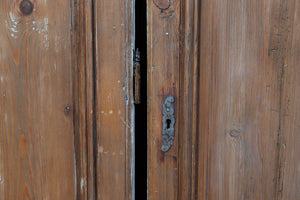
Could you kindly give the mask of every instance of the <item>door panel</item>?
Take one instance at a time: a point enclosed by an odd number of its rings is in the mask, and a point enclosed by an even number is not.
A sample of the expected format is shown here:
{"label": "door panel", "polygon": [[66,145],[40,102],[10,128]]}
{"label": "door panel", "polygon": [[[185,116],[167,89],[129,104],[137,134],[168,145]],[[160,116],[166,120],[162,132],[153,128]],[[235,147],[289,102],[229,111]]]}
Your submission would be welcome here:
{"label": "door panel", "polygon": [[[198,120],[207,120],[208,131],[207,150],[207,199],[280,199],[287,196],[293,197],[288,199],[298,199],[300,194],[296,189],[286,189],[290,186],[299,185],[299,171],[296,170],[299,160],[293,152],[298,150],[294,145],[300,141],[297,135],[297,125],[291,122],[297,118],[297,100],[296,95],[300,90],[295,87],[292,74],[296,74],[300,71],[296,66],[294,51],[299,51],[299,38],[297,41],[297,19],[296,10],[298,6],[295,1],[229,1],[202,1],[202,16],[209,16],[201,18],[200,63],[200,69],[206,72],[200,74],[200,84],[207,88],[204,93],[200,90],[200,97],[208,95],[208,103],[202,104],[200,99],[200,112],[204,109],[208,113]],[[289,114],[291,104],[296,115]],[[288,169],[294,169],[289,174],[285,173]],[[289,163],[286,158],[295,161]],[[292,140],[291,146],[286,142]],[[204,134],[200,128],[200,134]]]}
{"label": "door panel", "polygon": [[95,109],[97,140],[96,138],[97,150],[96,160],[97,194],[97,199],[134,199],[134,182],[134,170],[133,155],[134,135],[133,84],[133,55],[134,41],[133,16],[134,6],[133,1],[113,0],[109,1],[105,0],[96,0],[94,5],[95,17],[95,87]]}
{"label": "door panel", "polygon": [[[178,128],[178,121],[179,79],[179,61],[180,43],[178,43],[180,26],[180,1],[175,2],[170,5],[165,5],[166,2],[154,1],[148,0],[148,87],[148,161],[148,199],[176,199],[178,195]],[[173,104],[175,111],[174,115],[175,121],[175,137],[173,146],[166,152],[161,151],[162,145],[163,114],[162,111],[163,104],[168,97],[174,98]]]}
{"label": "door panel", "polygon": [[133,89],[134,8],[134,1],[73,0],[61,1],[15,0],[15,1],[0,1],[0,108],[0,199],[99,199],[134,199],[134,122]]}
{"label": "door panel", "polygon": [[[280,120],[280,102],[282,63],[277,63],[283,61],[271,49],[281,48],[277,46],[281,38],[275,39],[274,25],[279,25],[273,10],[277,2],[256,1],[250,2],[227,0],[229,1],[203,1],[203,5],[211,8],[209,22],[201,20],[201,42],[209,43],[210,49],[201,46],[200,68],[208,72],[200,75],[200,84],[208,87],[209,103],[205,105],[200,103],[200,113],[202,107],[207,107],[208,111],[203,117],[208,119],[207,125],[209,129],[207,153],[208,157],[207,166],[207,195],[209,199],[275,199],[276,193],[276,187],[278,139],[278,132]],[[203,76],[210,77],[205,82],[201,81]],[[200,99],[202,94],[200,90]]]}
{"label": "door panel", "polygon": [[[293,0],[285,1],[278,0],[268,1],[202,0],[201,2],[193,0],[172,1],[148,1],[148,138],[148,179],[149,199],[299,199],[300,176],[298,155],[300,142],[297,124],[299,120],[297,97],[300,90],[297,86],[298,67],[299,37],[298,19],[299,3]],[[162,115],[162,107],[164,99],[168,94],[175,95],[176,121],[174,146],[167,152],[161,151],[163,128]],[[170,159],[171,155],[177,159],[177,163]],[[177,35],[176,41],[172,36]],[[174,86],[174,90],[168,90]]]}
{"label": "door panel", "polygon": [[74,143],[72,70],[71,59],[71,39],[70,26],[70,9],[69,1],[49,1],[37,0],[33,1],[3,0],[0,4],[0,73],[1,80],[0,89],[0,114],[1,118],[0,133],[0,195],[1,199],[75,199]]}

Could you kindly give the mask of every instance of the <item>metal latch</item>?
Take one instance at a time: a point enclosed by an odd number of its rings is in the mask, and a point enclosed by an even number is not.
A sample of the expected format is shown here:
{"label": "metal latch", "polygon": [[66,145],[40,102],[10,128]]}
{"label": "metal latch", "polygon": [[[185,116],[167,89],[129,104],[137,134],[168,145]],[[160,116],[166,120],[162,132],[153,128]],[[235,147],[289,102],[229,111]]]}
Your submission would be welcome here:
{"label": "metal latch", "polygon": [[134,100],[135,104],[140,104],[141,102],[141,69],[140,62],[141,60],[140,53],[139,49],[136,49],[135,53],[134,64]]}
{"label": "metal latch", "polygon": [[163,152],[167,152],[173,145],[173,142],[175,138],[175,133],[174,124],[175,126],[174,106],[175,100],[173,96],[168,96],[164,101],[163,105],[162,106],[163,121],[162,138],[162,145],[161,149]]}

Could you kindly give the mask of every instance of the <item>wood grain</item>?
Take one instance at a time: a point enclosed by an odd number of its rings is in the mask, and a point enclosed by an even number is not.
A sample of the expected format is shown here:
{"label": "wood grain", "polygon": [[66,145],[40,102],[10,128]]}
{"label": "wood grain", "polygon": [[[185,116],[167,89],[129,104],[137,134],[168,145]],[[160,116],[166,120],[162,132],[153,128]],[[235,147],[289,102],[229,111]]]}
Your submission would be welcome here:
{"label": "wood grain", "polygon": [[[299,161],[294,153],[299,151],[295,144],[300,144],[295,121],[297,117],[297,90],[296,77],[299,70],[294,67],[298,64],[296,56],[299,49],[299,38],[297,38],[297,10],[299,6],[294,0],[284,1],[279,0],[269,1],[239,1],[231,0],[221,1],[217,0],[209,1],[203,0],[201,7],[200,73],[200,108],[199,129],[200,136],[208,137],[207,144],[203,147],[199,145],[199,152],[205,151],[207,160],[199,160],[198,177],[206,177],[206,184],[200,184],[204,180],[199,180],[198,199],[251,199],[298,199],[299,175]],[[206,162],[207,167],[200,165],[201,161]]]}
{"label": "wood grain", "polygon": [[[168,9],[159,9],[155,1],[148,0],[148,152],[148,184],[148,199],[229,199],[299,199],[300,176],[298,159],[300,140],[298,135],[299,107],[298,70],[300,41],[298,16],[300,4],[295,0],[252,1],[224,0],[204,0],[200,2],[195,0],[170,1],[170,5],[180,5],[180,14],[176,8],[167,15]],[[163,156],[160,151],[161,125],[161,107],[163,98],[170,93],[177,97],[176,108],[180,109],[176,114],[176,136],[174,150]],[[178,159],[176,163],[165,158],[169,153]],[[172,83],[176,83],[174,90],[170,90]],[[165,32],[174,37],[164,37]]]}
{"label": "wood grain", "polygon": [[78,0],[74,1],[71,1],[72,17],[72,64],[74,72],[73,73],[73,89],[74,93],[73,97],[74,103],[74,118],[75,138],[76,172],[76,177],[77,199],[84,200],[91,199],[95,199],[95,169],[94,162],[95,158],[94,137],[94,132],[93,128],[95,123],[94,118],[94,92],[93,45],[93,27],[92,23],[93,19],[92,10],[92,1],[86,0]]}
{"label": "wood grain", "polygon": [[[155,1],[147,0],[148,14],[148,88],[148,172],[148,199],[177,199],[178,195],[178,158],[178,141],[179,135],[178,128],[179,120],[178,116],[179,94],[179,72],[180,34],[180,1],[170,1],[169,9],[163,10],[156,6]],[[174,106],[175,108],[175,137],[174,144],[169,151],[165,152],[161,151],[162,141],[162,127],[163,123],[162,118],[162,105],[168,95],[174,96],[175,100]]]}
{"label": "wood grain", "polygon": [[97,189],[97,199],[101,200],[104,199],[118,200],[123,199],[134,199],[134,160],[133,156],[134,140],[134,113],[133,106],[134,102],[133,95],[133,72],[134,24],[134,6],[133,1],[111,0],[112,1],[100,0],[94,1],[95,24],[95,41],[95,106],[97,141],[96,169],[97,177],[96,185]]}
{"label": "wood grain", "polygon": [[26,199],[75,199],[74,139],[73,116],[73,98],[71,55],[70,8],[69,1],[55,1],[33,0],[33,9],[31,14],[30,9],[26,11],[26,15],[20,11],[20,0],[2,0],[0,4],[0,77],[1,81],[0,88],[0,114],[1,118],[0,133],[0,197],[5,200]]}
{"label": "wood grain", "polygon": [[281,28],[284,30],[285,36],[282,41],[285,45],[281,48],[281,52],[277,52],[284,56],[282,56],[281,66],[282,66],[281,106],[280,115],[279,144],[278,167],[277,192],[277,199],[300,199],[300,193],[299,189],[300,185],[300,136],[299,132],[300,130],[299,126],[300,118],[300,104],[299,100],[300,90],[300,62],[299,58],[300,54],[300,22],[299,24],[300,17],[298,13],[300,12],[300,1],[287,1],[285,2],[281,2],[281,9],[285,10],[281,16],[282,24],[287,24],[287,26]]}
{"label": "wood grain", "polygon": [[[178,192],[179,194],[178,199],[197,199],[198,172],[197,169],[198,162],[202,164],[205,159],[201,157],[198,161],[198,146],[200,145],[204,148],[204,143],[198,144],[199,135],[198,130],[199,123],[198,125],[199,114],[198,110],[199,104],[199,100],[202,101],[199,97],[199,58],[200,16],[200,2],[193,0],[185,0],[181,2],[181,12],[180,19],[181,23],[180,38],[180,71],[179,78],[180,76],[179,107],[179,114],[178,118],[179,130],[178,136],[179,142],[179,185]],[[205,180],[204,177],[199,177],[200,181]],[[205,141],[203,136],[201,136],[201,141]]]}

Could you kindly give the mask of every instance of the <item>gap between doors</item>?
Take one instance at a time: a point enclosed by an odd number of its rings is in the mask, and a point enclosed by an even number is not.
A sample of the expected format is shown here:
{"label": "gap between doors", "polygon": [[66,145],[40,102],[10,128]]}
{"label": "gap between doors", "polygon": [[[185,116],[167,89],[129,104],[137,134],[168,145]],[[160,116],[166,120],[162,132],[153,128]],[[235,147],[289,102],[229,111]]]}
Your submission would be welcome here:
{"label": "gap between doors", "polygon": [[140,50],[140,77],[141,75],[140,84],[140,103],[135,105],[135,199],[147,199],[147,30],[146,1],[136,1],[135,10],[135,43],[136,49]]}

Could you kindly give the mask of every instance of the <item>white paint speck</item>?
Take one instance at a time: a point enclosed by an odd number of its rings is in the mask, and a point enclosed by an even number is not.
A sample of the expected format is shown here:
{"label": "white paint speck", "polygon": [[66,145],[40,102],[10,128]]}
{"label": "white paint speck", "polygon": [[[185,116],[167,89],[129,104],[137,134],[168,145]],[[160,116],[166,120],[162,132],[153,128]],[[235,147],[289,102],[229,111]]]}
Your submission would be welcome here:
{"label": "white paint speck", "polygon": [[12,12],[10,12],[9,15],[10,16],[10,20],[11,20],[13,24],[17,25],[18,24],[18,20]]}
{"label": "white paint speck", "polygon": [[83,191],[85,186],[86,186],[86,179],[85,178],[81,178],[81,184],[80,182],[81,191]]}
{"label": "white paint speck", "polygon": [[113,110],[111,110],[110,109],[109,114],[113,114]]}
{"label": "white paint speck", "polygon": [[99,146],[101,147],[98,147],[98,153],[103,153],[104,149],[103,146]]}

